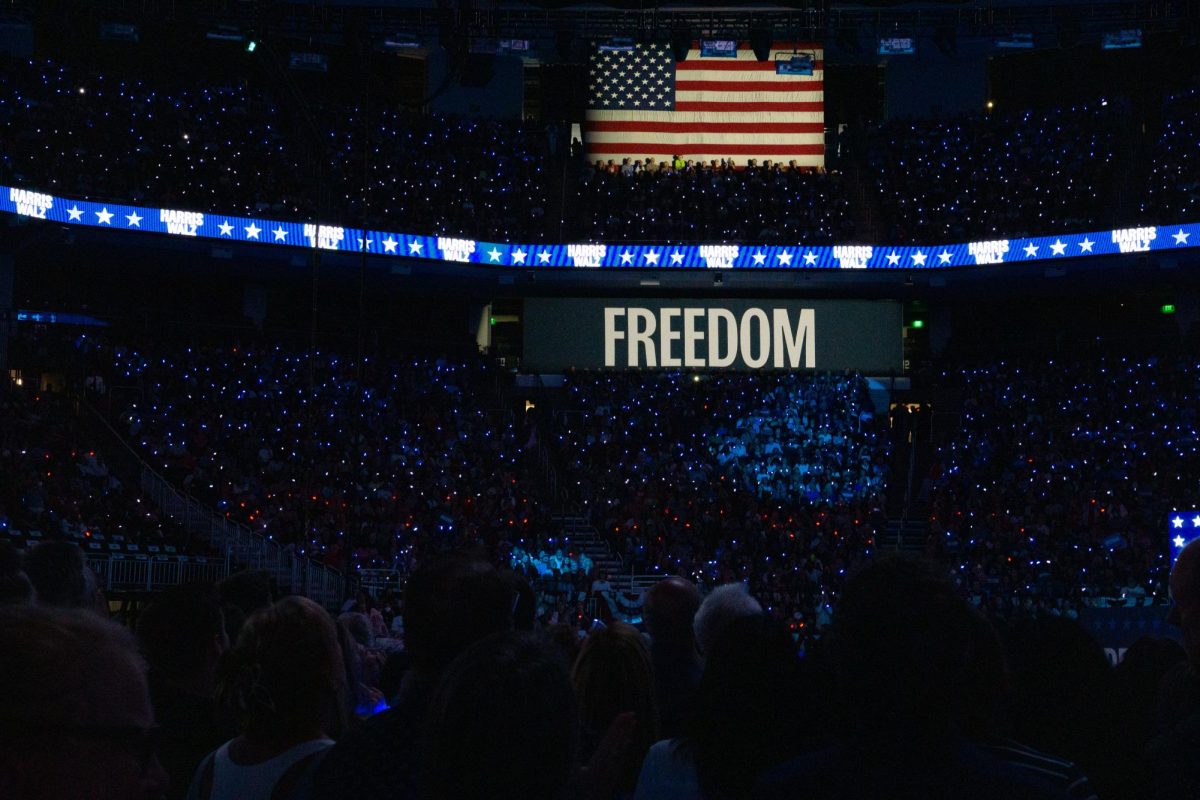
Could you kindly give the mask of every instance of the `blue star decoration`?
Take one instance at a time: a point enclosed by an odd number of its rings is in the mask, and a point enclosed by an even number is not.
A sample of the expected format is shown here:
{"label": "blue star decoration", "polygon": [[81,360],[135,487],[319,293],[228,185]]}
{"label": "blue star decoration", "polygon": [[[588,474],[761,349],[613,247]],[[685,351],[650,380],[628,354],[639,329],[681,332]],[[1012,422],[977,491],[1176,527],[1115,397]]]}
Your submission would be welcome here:
{"label": "blue star decoration", "polygon": [[1173,565],[1180,552],[1191,542],[1200,538],[1200,510],[1179,510],[1171,512],[1168,516],[1167,529],[1170,547],[1170,560]]}

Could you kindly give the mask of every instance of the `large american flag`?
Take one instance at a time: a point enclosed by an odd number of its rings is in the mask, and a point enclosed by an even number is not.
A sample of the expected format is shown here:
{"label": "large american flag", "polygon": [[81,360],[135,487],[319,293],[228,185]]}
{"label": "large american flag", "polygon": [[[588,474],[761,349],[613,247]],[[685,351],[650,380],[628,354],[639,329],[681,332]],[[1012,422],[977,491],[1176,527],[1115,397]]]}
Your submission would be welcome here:
{"label": "large american flag", "polygon": [[[675,62],[670,44],[637,44],[632,51],[592,50],[589,74],[589,101],[586,122],[586,148],[590,159],[641,159],[670,160],[673,156],[702,161],[733,158],[740,167],[752,158],[786,163],[794,159],[801,166],[824,167],[823,49],[814,45],[773,44],[768,61],[759,62],[748,43],[738,43],[736,58],[701,58],[698,43],[694,43],[685,61]],[[788,56],[795,51],[814,55],[813,76],[776,75],[775,55]]]}

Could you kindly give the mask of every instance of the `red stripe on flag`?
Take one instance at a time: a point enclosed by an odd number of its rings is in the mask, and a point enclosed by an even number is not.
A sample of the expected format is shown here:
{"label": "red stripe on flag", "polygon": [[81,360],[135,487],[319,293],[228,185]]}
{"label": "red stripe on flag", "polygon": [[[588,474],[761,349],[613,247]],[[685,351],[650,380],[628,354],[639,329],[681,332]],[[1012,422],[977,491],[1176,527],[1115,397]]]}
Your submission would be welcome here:
{"label": "red stripe on flag", "polygon": [[[681,62],[676,62],[676,69],[681,72],[696,71],[750,71],[775,72],[775,65],[773,61],[761,62],[729,59],[725,60],[717,59],[705,59],[703,60],[692,60]],[[824,70],[823,61],[814,61],[814,70]]]}
{"label": "red stripe on flag", "polygon": [[766,111],[781,112],[823,112],[824,104],[820,101],[765,103],[751,102],[698,101],[680,101],[675,104],[675,111],[725,111],[758,112]]}
{"label": "red stripe on flag", "polygon": [[589,130],[599,132],[627,132],[690,133],[745,133],[749,135],[764,133],[824,133],[824,124],[820,122],[808,123],[719,123],[652,121],[595,121],[588,124]]}
{"label": "red stripe on flag", "polygon": [[[637,68],[629,63],[597,67],[616,76],[616,91],[625,95],[612,97],[613,87],[605,87],[609,95],[600,102],[591,97],[585,132],[586,150],[593,158],[628,157],[664,159],[676,154],[697,159],[732,157],[742,162],[750,158],[768,158],[785,162],[793,158],[806,165],[822,166],[825,149],[823,142],[824,91],[822,49],[813,43],[772,43],[771,58],[758,62],[745,42],[741,42],[735,59],[698,57],[694,52],[682,62],[674,62],[675,102],[671,111],[640,107],[634,95],[636,82],[649,76],[650,67]],[[801,78],[776,73],[776,57],[785,58],[794,53],[809,53],[815,60],[813,77]],[[659,47],[655,52],[654,71],[663,71],[662,59],[670,60]],[[616,100],[624,100],[636,107],[624,110]]]}
{"label": "red stripe on flag", "polygon": [[599,143],[593,142],[587,148],[590,153],[598,154],[617,153],[643,153],[647,155],[684,155],[699,154],[720,156],[725,155],[760,155],[781,156],[822,155],[825,151],[824,145],[746,144],[708,144],[702,143],[669,145],[661,142],[639,143]]}
{"label": "red stripe on flag", "polygon": [[777,82],[755,81],[730,81],[708,80],[695,81],[687,80],[676,80],[676,91],[744,92],[801,93],[823,91],[823,81],[817,80],[804,81],[786,80]]}

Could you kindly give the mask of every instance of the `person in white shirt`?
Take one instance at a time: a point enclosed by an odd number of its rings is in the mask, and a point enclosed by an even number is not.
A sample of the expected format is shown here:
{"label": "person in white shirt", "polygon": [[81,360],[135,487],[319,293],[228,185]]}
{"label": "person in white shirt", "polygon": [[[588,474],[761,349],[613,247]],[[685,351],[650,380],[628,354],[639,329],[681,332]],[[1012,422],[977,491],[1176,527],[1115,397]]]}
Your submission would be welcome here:
{"label": "person in white shirt", "polygon": [[295,800],[307,795],[316,766],[345,724],[344,702],[346,679],[344,665],[333,620],[320,606],[302,597],[290,597],[257,612],[246,621],[230,654],[229,667],[217,690],[220,701],[239,715],[242,733],[210,754],[199,766],[187,796],[189,800]]}

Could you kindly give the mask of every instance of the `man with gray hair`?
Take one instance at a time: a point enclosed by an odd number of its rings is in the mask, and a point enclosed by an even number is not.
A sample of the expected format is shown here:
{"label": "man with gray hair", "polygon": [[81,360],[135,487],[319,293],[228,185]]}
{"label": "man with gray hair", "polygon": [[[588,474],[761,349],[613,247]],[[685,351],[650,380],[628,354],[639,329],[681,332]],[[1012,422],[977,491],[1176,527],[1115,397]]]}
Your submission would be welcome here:
{"label": "man with gray hair", "polygon": [[760,615],[764,613],[761,604],[750,594],[746,584],[738,582],[722,585],[713,590],[702,602],[694,620],[695,639],[702,653],[708,653],[724,629],[732,622],[740,618]]}

